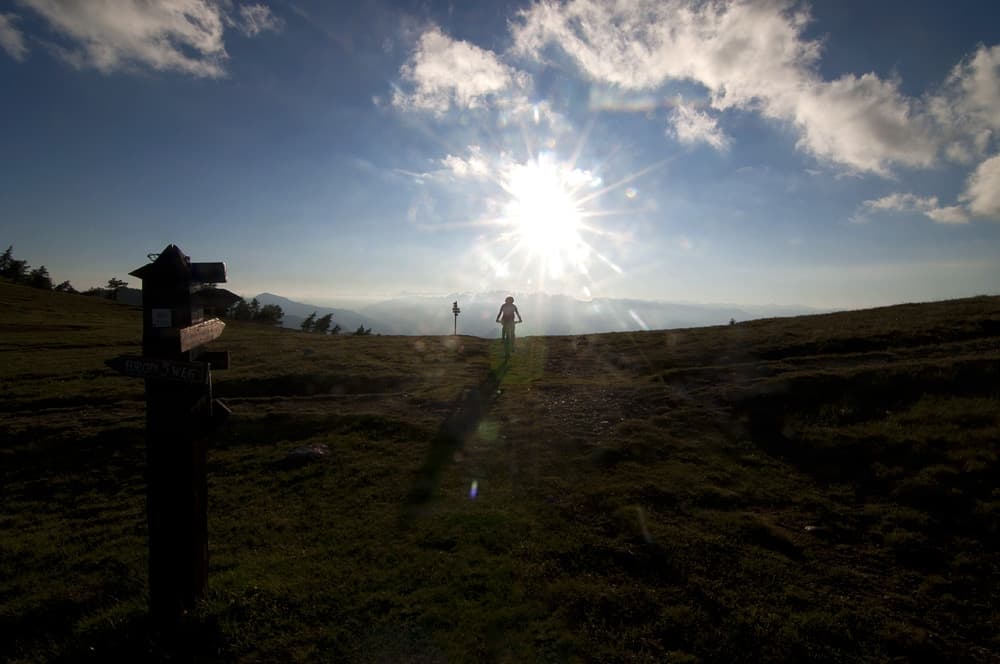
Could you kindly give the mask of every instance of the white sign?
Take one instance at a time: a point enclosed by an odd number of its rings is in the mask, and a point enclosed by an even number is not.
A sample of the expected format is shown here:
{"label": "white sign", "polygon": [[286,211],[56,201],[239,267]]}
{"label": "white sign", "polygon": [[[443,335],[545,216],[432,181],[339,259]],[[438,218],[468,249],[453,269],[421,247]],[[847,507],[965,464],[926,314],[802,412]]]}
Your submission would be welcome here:
{"label": "white sign", "polygon": [[158,309],[154,307],[151,311],[152,325],[155,328],[167,328],[171,327],[172,319],[171,314],[171,310],[162,308]]}

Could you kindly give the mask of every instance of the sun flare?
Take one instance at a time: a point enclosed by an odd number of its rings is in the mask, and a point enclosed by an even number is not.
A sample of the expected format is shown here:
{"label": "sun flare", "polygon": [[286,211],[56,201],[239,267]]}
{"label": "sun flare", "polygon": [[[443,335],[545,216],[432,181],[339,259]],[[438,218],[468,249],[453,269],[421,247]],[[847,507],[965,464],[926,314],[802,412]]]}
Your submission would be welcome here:
{"label": "sun flare", "polygon": [[549,160],[542,158],[516,166],[505,180],[504,187],[511,197],[504,210],[504,218],[510,234],[521,248],[539,260],[548,276],[559,277],[567,267],[584,271],[589,248],[581,237],[582,224],[580,207],[573,197],[575,189],[592,177],[587,174],[571,170]]}

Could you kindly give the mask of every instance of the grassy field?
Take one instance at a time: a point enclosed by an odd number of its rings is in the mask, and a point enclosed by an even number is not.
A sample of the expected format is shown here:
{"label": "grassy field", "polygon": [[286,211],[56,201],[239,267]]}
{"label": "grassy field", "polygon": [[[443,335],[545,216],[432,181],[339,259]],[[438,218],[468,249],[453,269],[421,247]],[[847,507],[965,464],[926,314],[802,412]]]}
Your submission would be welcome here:
{"label": "grassy field", "polygon": [[[1000,296],[695,329],[520,339],[513,359],[504,364],[498,341],[464,337],[325,337],[231,323],[215,347],[232,351],[232,369],[212,375],[216,393],[234,409],[228,424],[212,435],[209,450],[210,596],[174,635],[157,634],[147,622],[143,383],[112,373],[103,360],[140,350],[140,312],[114,303],[0,284],[0,465],[3,481],[0,548],[0,659],[17,662],[130,659],[134,661],[683,662],[994,662],[1000,660]],[[286,460],[291,449],[327,444],[328,457],[301,465]]]}

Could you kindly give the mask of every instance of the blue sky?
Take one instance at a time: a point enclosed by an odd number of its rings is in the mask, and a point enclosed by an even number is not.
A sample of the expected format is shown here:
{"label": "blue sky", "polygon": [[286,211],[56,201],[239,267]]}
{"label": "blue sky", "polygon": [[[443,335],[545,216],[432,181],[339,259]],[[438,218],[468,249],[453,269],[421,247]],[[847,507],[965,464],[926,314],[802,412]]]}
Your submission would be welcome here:
{"label": "blue sky", "polygon": [[131,1],[13,0],[0,8],[0,243],[80,288],[100,284],[143,264],[146,255],[174,242],[196,260],[226,260],[232,289],[245,294],[269,291],[322,305],[409,294],[501,290],[680,301],[849,308],[1000,292],[1000,6],[987,2],[696,2],[668,0],[509,2],[240,2],[236,0]]}

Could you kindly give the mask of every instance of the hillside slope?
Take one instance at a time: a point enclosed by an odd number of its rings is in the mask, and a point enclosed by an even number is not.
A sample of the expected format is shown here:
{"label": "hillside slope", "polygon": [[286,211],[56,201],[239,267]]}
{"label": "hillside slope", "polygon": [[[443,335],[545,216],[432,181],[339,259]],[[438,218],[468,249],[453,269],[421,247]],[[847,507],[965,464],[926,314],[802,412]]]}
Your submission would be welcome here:
{"label": "hillside slope", "polygon": [[[0,631],[17,636],[0,644],[0,657],[20,662],[96,658],[309,661],[941,661],[991,662],[1000,657],[997,617],[1000,498],[1000,297],[987,297],[695,329],[521,339],[509,365],[499,359],[496,342],[470,337],[323,337],[232,323],[214,346],[232,351],[232,370],[215,373],[212,380],[235,414],[210,440],[210,592],[204,607],[183,626],[183,638],[157,637],[146,623],[142,386],[103,367],[105,358],[138,350],[139,318],[129,307],[0,284],[0,397],[0,463],[6,496],[0,531]],[[329,455],[314,463],[292,463],[287,452],[306,445],[328,445]]]}

